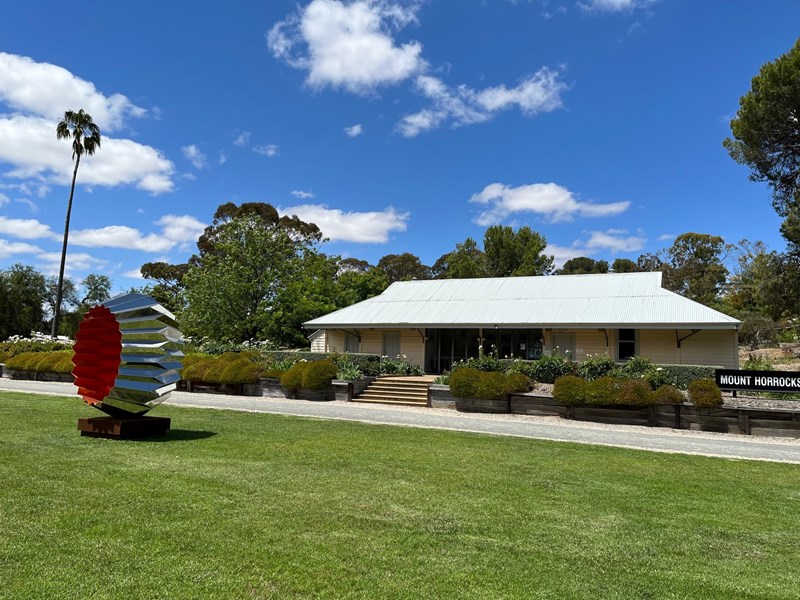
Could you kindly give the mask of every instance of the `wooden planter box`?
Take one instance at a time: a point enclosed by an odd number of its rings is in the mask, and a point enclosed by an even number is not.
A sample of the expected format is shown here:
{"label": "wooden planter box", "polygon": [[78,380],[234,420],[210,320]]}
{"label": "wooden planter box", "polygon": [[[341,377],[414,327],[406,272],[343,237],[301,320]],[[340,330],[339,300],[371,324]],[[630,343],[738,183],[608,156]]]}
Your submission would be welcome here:
{"label": "wooden planter box", "polygon": [[3,365],[2,372],[2,377],[7,379],[18,380],[29,380],[40,381],[57,382],[74,383],[74,376],[70,373],[53,373],[29,371],[24,371],[9,369]]}
{"label": "wooden planter box", "polygon": [[547,396],[531,392],[532,393],[512,394],[510,398],[511,402],[511,412],[517,414],[521,414],[537,416],[558,416],[563,418],[567,416],[567,407],[554,400],[551,396]]}
{"label": "wooden planter box", "polygon": [[456,402],[451,393],[448,385],[440,384],[433,384],[429,385],[430,403],[431,408],[437,408],[456,409]]}
{"label": "wooden planter box", "polygon": [[455,398],[455,404],[456,410],[464,412],[499,413],[507,413],[511,412],[511,406],[508,398],[498,400],[490,399]]}

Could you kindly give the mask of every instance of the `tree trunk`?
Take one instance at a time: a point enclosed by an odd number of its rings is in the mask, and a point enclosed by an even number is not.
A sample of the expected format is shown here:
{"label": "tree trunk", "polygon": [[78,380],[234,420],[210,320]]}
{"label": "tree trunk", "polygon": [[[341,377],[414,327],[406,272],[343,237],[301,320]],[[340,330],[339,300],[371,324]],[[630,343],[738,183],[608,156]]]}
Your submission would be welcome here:
{"label": "tree trunk", "polygon": [[61,257],[56,300],[51,331],[51,337],[56,338],[58,331],[62,298],[65,263],[68,241],[71,212],[77,173],[80,161],[80,154],[77,154],[69,198],[66,216]]}

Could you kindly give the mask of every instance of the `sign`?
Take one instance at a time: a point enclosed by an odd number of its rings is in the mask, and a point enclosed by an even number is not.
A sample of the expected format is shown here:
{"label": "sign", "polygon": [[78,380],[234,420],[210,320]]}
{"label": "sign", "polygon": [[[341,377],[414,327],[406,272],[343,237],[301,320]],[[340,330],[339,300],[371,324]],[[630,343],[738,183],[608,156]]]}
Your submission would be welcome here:
{"label": "sign", "polygon": [[793,393],[800,393],[800,372],[776,371],[762,371],[730,370],[716,369],[715,374],[715,380],[718,387],[724,390],[759,391],[767,391]]}

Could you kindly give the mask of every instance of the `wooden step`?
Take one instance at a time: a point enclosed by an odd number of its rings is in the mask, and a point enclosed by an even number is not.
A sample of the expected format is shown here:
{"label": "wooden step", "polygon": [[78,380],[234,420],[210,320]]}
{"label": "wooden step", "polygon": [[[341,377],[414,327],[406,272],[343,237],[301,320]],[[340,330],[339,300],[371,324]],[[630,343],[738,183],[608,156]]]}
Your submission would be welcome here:
{"label": "wooden step", "polygon": [[357,403],[383,404],[387,405],[408,406],[427,406],[427,400],[421,401],[402,400],[385,398],[377,399],[364,398],[362,396],[353,399],[352,402]]}
{"label": "wooden step", "polygon": [[406,379],[396,376],[378,377],[357,397],[352,400],[356,402],[393,405],[418,406],[426,406],[428,401],[428,382],[417,379]]}

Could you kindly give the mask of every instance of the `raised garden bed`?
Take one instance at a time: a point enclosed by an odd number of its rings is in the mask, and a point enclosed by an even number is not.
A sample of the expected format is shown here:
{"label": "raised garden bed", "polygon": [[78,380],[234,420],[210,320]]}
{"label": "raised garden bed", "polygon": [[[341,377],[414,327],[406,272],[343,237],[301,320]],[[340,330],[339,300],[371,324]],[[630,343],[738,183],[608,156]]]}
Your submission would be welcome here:
{"label": "raised garden bed", "polygon": [[56,373],[29,371],[25,371],[9,369],[4,365],[0,365],[0,372],[5,379],[20,380],[28,380],[54,382],[63,382],[70,383],[74,382],[74,376],[70,373]]}
{"label": "raised garden bed", "polygon": [[454,398],[446,385],[431,385],[431,406],[435,408],[446,408],[469,412],[507,413],[540,416],[556,416],[568,419],[601,423],[658,427],[763,436],[800,438],[800,409],[745,407],[699,407],[689,404],[674,405],[628,406],[568,406],[557,403],[550,395],[534,392],[510,395],[508,400],[464,399]]}

